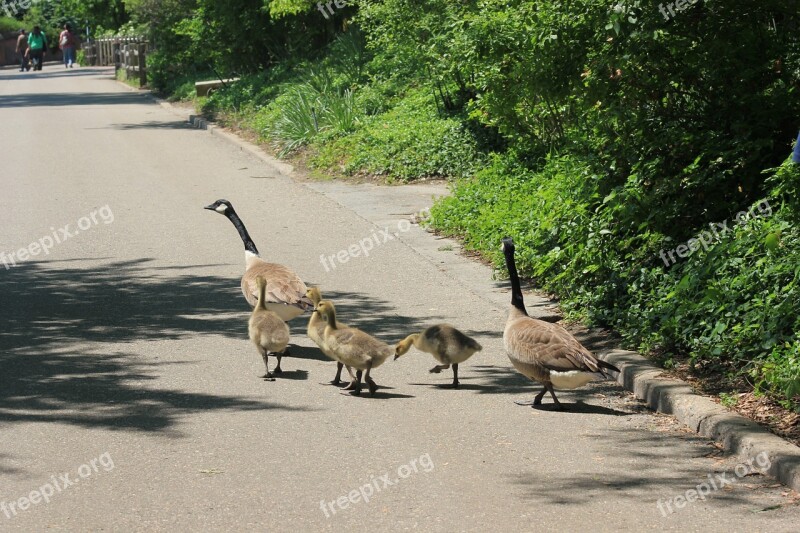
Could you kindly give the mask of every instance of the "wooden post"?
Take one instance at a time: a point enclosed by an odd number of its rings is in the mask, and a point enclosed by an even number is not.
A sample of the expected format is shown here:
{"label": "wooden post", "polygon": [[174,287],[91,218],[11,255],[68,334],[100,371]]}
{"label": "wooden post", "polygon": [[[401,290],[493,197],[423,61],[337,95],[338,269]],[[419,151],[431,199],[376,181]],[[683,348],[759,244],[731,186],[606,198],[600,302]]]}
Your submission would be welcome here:
{"label": "wooden post", "polygon": [[115,40],[113,44],[113,52],[114,56],[115,72],[122,68],[121,46],[119,40]]}
{"label": "wooden post", "polygon": [[138,62],[139,78],[140,88],[147,85],[146,58],[147,43],[143,42],[138,44]]}

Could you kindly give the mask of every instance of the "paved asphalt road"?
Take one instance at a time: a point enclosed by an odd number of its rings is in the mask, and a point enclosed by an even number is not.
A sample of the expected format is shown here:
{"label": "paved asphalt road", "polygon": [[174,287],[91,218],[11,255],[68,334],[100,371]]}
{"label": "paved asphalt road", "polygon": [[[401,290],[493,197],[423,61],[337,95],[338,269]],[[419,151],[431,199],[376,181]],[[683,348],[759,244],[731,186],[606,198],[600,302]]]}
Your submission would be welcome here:
{"label": "paved asphalt road", "polygon": [[[415,226],[406,226],[407,214],[430,203],[426,189],[388,189],[296,182],[217,136],[189,128],[173,112],[113,81],[109,69],[64,70],[49,65],[39,74],[0,70],[1,177],[0,253],[15,253],[17,265],[0,271],[0,531],[648,531],[798,531],[800,512],[779,484],[758,475],[736,477],[736,462],[668,417],[652,415],[613,382],[601,383],[559,397],[573,408],[565,413],[519,406],[512,401],[532,398],[538,387],[514,374],[501,346],[509,290],[483,266],[471,264]],[[474,334],[486,348],[461,368],[462,390],[441,389],[451,374],[429,375],[434,359],[416,351],[373,372],[382,388],[374,398],[345,396],[328,384],[336,368],[306,339],[304,317],[291,322],[294,355],[284,361],[285,374],[275,382],[261,381],[262,361],[247,339],[248,310],[238,288],[244,265],[242,244],[228,220],[201,208],[219,198],[232,200],[265,258],[289,265],[339,304],[340,319],[392,342],[425,325],[447,320]],[[325,270],[319,255],[332,255],[386,227],[399,235],[370,253]],[[729,481],[700,500],[685,504],[686,491],[720,476]],[[39,254],[20,261],[18,249],[25,247]]]}

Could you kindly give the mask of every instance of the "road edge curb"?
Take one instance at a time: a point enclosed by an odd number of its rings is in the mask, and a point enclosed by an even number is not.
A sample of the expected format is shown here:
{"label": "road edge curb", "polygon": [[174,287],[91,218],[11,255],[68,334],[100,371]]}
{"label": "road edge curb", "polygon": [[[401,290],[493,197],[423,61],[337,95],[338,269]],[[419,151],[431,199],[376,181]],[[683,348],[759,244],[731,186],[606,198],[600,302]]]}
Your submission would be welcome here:
{"label": "road edge curb", "polygon": [[769,465],[764,472],[794,490],[800,492],[800,449],[757,423],[714,402],[708,398],[695,393],[686,382],[662,376],[663,370],[638,353],[620,349],[611,349],[603,352],[600,357],[616,366],[621,370],[617,382],[647,404],[654,411],[674,416],[697,433],[721,444],[726,451],[737,456],[745,462],[760,456],[769,457]]}

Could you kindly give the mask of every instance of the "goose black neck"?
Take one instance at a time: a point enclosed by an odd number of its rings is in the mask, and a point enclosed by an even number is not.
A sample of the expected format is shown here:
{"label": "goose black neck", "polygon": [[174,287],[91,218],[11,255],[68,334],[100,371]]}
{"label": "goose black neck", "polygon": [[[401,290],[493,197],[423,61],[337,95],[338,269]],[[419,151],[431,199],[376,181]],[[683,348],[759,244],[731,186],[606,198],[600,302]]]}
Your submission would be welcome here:
{"label": "goose black neck", "polygon": [[512,288],[512,295],[511,304],[526,315],[527,313],[525,306],[518,273],[516,268],[513,249],[506,249],[504,252],[508,271]]}
{"label": "goose black neck", "polygon": [[246,228],[236,212],[231,209],[227,209],[225,214],[236,228],[244,244],[245,250],[257,255],[260,255]]}

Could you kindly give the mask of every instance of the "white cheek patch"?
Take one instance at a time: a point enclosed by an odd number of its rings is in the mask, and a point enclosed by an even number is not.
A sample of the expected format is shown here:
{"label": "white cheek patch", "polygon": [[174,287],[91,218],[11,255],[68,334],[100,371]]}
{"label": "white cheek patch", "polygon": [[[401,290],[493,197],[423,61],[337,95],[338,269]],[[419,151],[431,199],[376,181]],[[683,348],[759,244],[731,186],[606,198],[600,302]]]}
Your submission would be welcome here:
{"label": "white cheek patch", "polygon": [[225,204],[221,204],[214,210],[219,213],[223,213],[227,210],[227,206]]}

